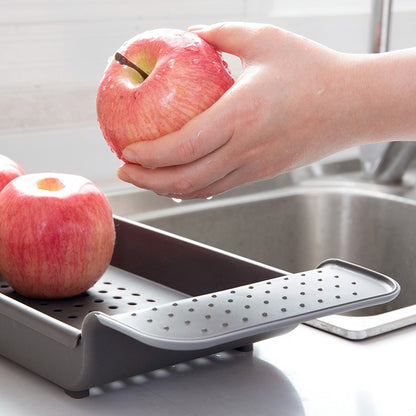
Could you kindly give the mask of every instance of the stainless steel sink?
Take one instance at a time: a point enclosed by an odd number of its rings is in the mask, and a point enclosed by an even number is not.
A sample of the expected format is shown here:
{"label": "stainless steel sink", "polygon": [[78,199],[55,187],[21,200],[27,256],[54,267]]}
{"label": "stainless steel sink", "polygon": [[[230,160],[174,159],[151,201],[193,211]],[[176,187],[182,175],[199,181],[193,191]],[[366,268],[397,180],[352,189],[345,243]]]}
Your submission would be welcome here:
{"label": "stainless steel sink", "polygon": [[363,339],[416,323],[416,202],[413,196],[413,176],[407,182],[394,186],[380,186],[361,179],[358,160],[352,159],[308,167],[217,197],[210,201],[188,202],[177,204],[165,198],[160,198],[145,192],[133,191],[127,194],[109,195],[114,212],[170,232],[229,251],[290,272],[297,272],[313,268],[326,258],[338,258],[353,262],[391,276],[398,281],[402,288],[401,293],[395,301],[384,305],[360,310],[348,315],[335,315],[309,322],[313,326],[350,339]]}

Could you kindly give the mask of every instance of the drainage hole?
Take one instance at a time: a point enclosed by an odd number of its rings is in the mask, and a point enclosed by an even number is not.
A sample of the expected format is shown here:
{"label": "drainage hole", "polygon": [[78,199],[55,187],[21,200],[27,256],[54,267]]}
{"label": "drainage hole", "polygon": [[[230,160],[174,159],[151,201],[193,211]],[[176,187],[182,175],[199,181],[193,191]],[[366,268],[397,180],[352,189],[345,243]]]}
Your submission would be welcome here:
{"label": "drainage hole", "polygon": [[245,305],[245,308],[248,309],[250,308],[250,305]]}
{"label": "drainage hole", "polygon": [[135,302],[128,302],[128,305],[133,306],[137,305],[137,303]]}
{"label": "drainage hole", "polygon": [[265,292],[266,294],[270,294],[271,293],[270,290],[266,290]]}
{"label": "drainage hole", "polygon": [[217,295],[216,294],[212,294],[211,297],[213,298],[217,298]]}
{"label": "drainage hole", "polygon": [[191,322],[192,321],[186,320],[184,323],[187,325],[189,325]]}
{"label": "drainage hole", "polygon": [[207,305],[210,307],[214,307],[214,305],[215,304],[211,303]]}
{"label": "drainage hole", "polygon": [[336,284],[338,285],[333,286],[336,288],[340,288],[340,285]]}
{"label": "drainage hole", "polygon": [[101,291],[97,291],[100,293],[107,293],[107,290],[99,290]]}
{"label": "drainage hole", "polygon": [[3,288],[7,288],[10,286],[6,284],[2,284],[0,287]]}
{"label": "drainage hole", "polygon": [[226,327],[230,324],[226,323],[223,323],[222,326],[224,327]]}
{"label": "drainage hole", "polygon": [[112,305],[108,306],[109,309],[118,309],[118,306]]}
{"label": "drainage hole", "polygon": [[233,302],[233,299],[228,299],[228,302],[231,303]]}
{"label": "drainage hole", "polygon": [[270,301],[266,300],[265,299],[264,304],[269,304],[269,302]]}
{"label": "drainage hole", "polygon": [[342,297],[340,295],[336,295],[335,297],[336,299],[340,299]]}
{"label": "drainage hole", "polygon": [[169,313],[168,315],[169,317],[173,317],[175,315],[173,313]]}
{"label": "drainage hole", "polygon": [[106,285],[110,285],[113,283],[109,281],[105,281],[105,282],[102,283]]}
{"label": "drainage hole", "polygon": [[249,321],[248,320],[248,318],[246,317],[244,317],[241,319],[245,322]]}
{"label": "drainage hole", "polygon": [[62,309],[61,309],[57,308],[59,309],[55,309],[52,311],[57,312],[61,312],[64,310]]}
{"label": "drainage hole", "polygon": [[84,304],[77,304],[73,305],[74,307],[79,308],[84,306]]}
{"label": "drainage hole", "polygon": [[200,331],[204,333],[208,332],[208,329],[207,328],[204,328]]}
{"label": "drainage hole", "polygon": [[355,296],[359,294],[356,292],[351,293]]}
{"label": "drainage hole", "polygon": [[231,294],[235,294],[237,292],[235,290],[231,290],[230,292]]}
{"label": "drainage hole", "polygon": [[121,290],[125,290],[127,289],[123,287],[119,287],[116,289]]}
{"label": "drainage hole", "polygon": [[113,296],[113,299],[122,299],[122,297],[120,296]]}
{"label": "drainage hole", "polygon": [[305,295],[305,292],[300,292],[300,295]]}
{"label": "drainage hole", "polygon": [[188,310],[189,312],[193,312],[194,310],[194,308],[189,308]]}
{"label": "drainage hole", "polygon": [[304,303],[300,303],[299,306],[303,308],[304,306],[305,308],[305,304]]}
{"label": "drainage hole", "polygon": [[105,302],[101,299],[96,299],[95,298],[94,303],[100,303]]}
{"label": "drainage hole", "polygon": [[288,286],[283,286],[283,289],[288,289]]}
{"label": "drainage hole", "polygon": [[232,311],[228,309],[224,311],[226,312],[224,313],[230,314],[231,312]]}
{"label": "drainage hole", "polygon": [[195,298],[191,300],[194,302],[197,302],[199,300]]}
{"label": "drainage hole", "polygon": [[135,296],[140,296],[140,294],[138,293],[133,293],[130,295]]}
{"label": "drainage hole", "polygon": [[146,299],[147,302],[157,302],[153,299]]}
{"label": "drainage hole", "polygon": [[354,281],[350,283],[353,285],[354,285],[358,284]]}
{"label": "drainage hole", "polygon": [[306,282],[302,281],[301,284],[302,285],[306,285]]}
{"label": "drainage hole", "polygon": [[282,313],[283,312],[286,312],[288,310],[285,308],[281,308]]}
{"label": "drainage hole", "polygon": [[323,280],[324,279],[321,278],[317,279],[317,281],[322,282]]}
{"label": "drainage hole", "polygon": [[263,317],[267,317],[269,315],[265,312],[263,312],[262,315]]}
{"label": "drainage hole", "polygon": [[252,295],[248,295],[245,297],[249,298],[252,298]]}
{"label": "drainage hole", "polygon": [[322,270],[317,270],[317,273],[322,273]]}
{"label": "drainage hole", "polygon": [[282,296],[283,301],[284,300],[287,300],[287,296]]}
{"label": "drainage hole", "polygon": [[[152,319],[148,319],[147,321],[148,323],[152,323],[154,321]],[[132,313],[132,315],[133,315],[133,314]],[[134,313],[134,315],[135,315],[135,314]]]}
{"label": "drainage hole", "polygon": [[318,299],[319,304],[320,303],[323,303],[323,300],[322,299]]}
{"label": "drainage hole", "polygon": [[211,317],[211,315],[205,315],[206,320],[207,319],[210,319]]}
{"label": "drainage hole", "polygon": [[75,319],[79,317],[76,315],[70,315],[66,317],[69,319]]}

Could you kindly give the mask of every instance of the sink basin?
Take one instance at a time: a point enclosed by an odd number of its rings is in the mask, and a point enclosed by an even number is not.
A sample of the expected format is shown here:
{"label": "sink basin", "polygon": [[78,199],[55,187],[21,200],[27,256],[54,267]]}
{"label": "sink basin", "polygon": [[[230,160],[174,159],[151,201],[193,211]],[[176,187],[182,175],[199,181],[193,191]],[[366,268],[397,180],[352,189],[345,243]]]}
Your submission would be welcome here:
{"label": "sink basin", "polygon": [[207,201],[176,204],[164,198],[164,206],[159,209],[155,206],[148,210],[140,209],[132,202],[123,204],[133,212],[115,212],[164,230],[291,272],[299,272],[314,268],[324,259],[337,258],[359,264],[392,277],[402,286],[401,294],[392,302],[374,307],[358,310],[348,315],[335,315],[308,322],[313,326],[350,339],[362,339],[390,331],[416,322],[416,201],[406,194],[410,189],[404,185],[386,187],[364,182],[357,171],[357,164],[351,163],[336,164],[338,169],[314,175],[310,168],[284,175],[274,181],[251,187],[249,192],[239,191]]}

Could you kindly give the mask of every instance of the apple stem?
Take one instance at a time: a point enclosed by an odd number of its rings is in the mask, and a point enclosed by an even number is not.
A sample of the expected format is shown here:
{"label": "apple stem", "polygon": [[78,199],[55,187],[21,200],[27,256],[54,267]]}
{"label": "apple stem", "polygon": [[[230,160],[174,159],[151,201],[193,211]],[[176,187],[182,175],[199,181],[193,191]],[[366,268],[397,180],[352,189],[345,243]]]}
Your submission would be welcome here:
{"label": "apple stem", "polygon": [[139,67],[124,56],[118,52],[115,55],[115,59],[119,64],[128,66],[129,67],[135,70],[141,75],[144,80],[148,77],[148,74],[145,72]]}

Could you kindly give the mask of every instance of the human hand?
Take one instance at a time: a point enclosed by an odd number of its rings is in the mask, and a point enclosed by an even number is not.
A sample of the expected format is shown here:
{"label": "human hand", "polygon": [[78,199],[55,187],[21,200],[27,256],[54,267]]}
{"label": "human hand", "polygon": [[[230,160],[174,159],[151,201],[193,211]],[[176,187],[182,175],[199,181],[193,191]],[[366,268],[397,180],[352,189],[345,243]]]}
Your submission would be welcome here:
{"label": "human hand", "polygon": [[193,198],[204,198],[219,194],[235,187],[276,176],[280,173],[315,161],[327,155],[369,139],[364,125],[368,124],[369,114],[364,114],[362,109],[367,97],[354,95],[357,73],[357,59],[334,51],[302,37],[269,25],[238,23],[224,23],[206,27],[196,27],[190,29],[220,50],[240,57],[242,64],[242,73],[231,88],[211,107],[190,121],[178,131],[152,141],[134,143],[124,150],[123,157],[129,162],[118,170],[118,174],[121,179],[162,195],[184,199]]}

